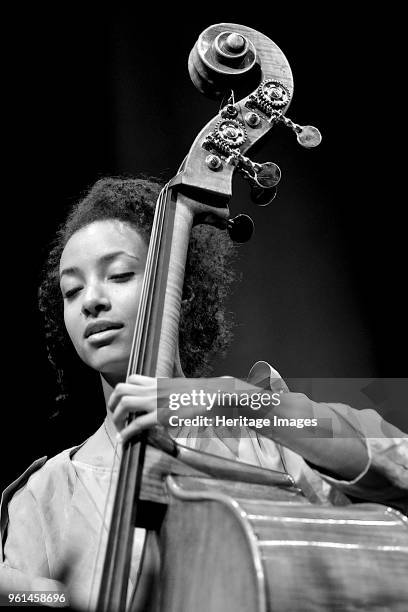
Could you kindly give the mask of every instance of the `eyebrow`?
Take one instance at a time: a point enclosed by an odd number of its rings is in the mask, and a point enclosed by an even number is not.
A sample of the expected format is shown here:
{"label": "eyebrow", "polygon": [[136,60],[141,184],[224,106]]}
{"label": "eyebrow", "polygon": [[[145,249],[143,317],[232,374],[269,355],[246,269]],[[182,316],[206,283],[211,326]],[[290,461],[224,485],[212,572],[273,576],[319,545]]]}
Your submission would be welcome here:
{"label": "eyebrow", "polygon": [[[131,254],[123,250],[119,250],[102,256],[98,260],[98,264],[108,264],[115,260],[118,256],[125,255],[128,257],[135,259],[136,261],[140,261],[140,257]],[[80,269],[75,266],[62,269],[60,273],[60,280],[63,275],[74,275],[79,273]]]}

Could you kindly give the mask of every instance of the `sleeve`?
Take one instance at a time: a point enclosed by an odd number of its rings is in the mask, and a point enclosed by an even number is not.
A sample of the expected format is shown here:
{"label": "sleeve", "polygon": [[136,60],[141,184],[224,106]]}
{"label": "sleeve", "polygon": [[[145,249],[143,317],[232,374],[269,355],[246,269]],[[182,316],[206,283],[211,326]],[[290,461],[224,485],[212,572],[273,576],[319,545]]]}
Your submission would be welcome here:
{"label": "sleeve", "polygon": [[373,409],[356,410],[344,404],[327,404],[336,414],[340,418],[353,428],[356,433],[365,443],[367,450],[367,464],[359,475],[351,481],[340,480],[313,466],[320,474],[322,478],[349,496],[368,501],[390,505],[408,515],[408,437],[400,430],[386,421]]}
{"label": "sleeve", "polygon": [[5,595],[12,591],[62,591],[63,587],[59,582],[51,579],[48,564],[47,552],[42,527],[42,518],[34,497],[26,484],[22,484],[39,465],[35,463],[18,480],[5,490],[2,497],[1,517],[0,576],[0,591]]}

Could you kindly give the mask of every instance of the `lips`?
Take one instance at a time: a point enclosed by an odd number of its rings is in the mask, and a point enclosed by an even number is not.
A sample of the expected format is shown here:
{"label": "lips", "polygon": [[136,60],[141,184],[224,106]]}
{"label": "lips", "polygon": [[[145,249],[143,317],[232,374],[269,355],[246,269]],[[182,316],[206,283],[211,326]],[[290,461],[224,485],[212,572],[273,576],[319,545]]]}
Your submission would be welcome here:
{"label": "lips", "polygon": [[109,330],[118,329],[122,328],[124,326],[122,323],[105,320],[101,320],[88,324],[85,330],[84,337],[88,338],[93,335]]}

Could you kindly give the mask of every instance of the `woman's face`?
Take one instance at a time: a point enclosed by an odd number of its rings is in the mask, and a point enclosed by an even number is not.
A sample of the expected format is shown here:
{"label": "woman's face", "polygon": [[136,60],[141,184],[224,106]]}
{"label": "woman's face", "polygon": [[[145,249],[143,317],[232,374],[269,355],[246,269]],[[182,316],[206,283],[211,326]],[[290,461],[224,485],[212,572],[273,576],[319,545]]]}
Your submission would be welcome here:
{"label": "woman's face", "polygon": [[137,231],[129,224],[116,220],[104,220],[92,223],[79,230],[70,238],[65,247],[60,260],[60,285],[64,302],[64,318],[66,329],[79,356],[87,365],[103,374],[107,380],[113,384],[125,378],[130,352],[137,309],[139,302],[147,253],[147,245]]}

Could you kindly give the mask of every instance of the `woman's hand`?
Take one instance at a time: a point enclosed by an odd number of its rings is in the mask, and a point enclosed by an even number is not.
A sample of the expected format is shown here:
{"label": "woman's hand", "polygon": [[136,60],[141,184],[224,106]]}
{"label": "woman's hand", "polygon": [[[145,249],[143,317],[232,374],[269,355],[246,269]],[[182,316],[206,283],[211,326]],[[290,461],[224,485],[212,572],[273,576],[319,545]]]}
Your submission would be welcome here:
{"label": "woman's hand", "polygon": [[[116,386],[109,399],[107,407],[112,413],[112,419],[114,424],[119,432],[117,437],[118,441],[123,442],[140,432],[149,428],[157,424],[157,379],[155,378],[135,374],[128,377],[127,383],[120,383]],[[127,419],[131,413],[137,417],[130,424],[126,425]]]}
{"label": "woman's hand", "polygon": [[[219,390],[234,383],[231,377],[227,383],[226,378],[159,378],[161,379],[135,374],[129,377],[126,383],[118,383],[111,395],[107,406],[112,414],[112,420],[118,431],[118,441],[124,442],[143,431],[148,429],[160,422],[163,426],[168,426],[168,417],[174,413],[174,404],[178,403],[177,415],[189,418],[206,413],[208,409],[207,396],[199,395],[208,393],[214,396],[215,389]],[[130,414],[136,415],[134,419],[127,425],[127,419]],[[178,401],[183,395],[185,402]]]}
{"label": "woman's hand", "polygon": [[[234,392],[245,389],[257,390],[255,387],[232,377],[198,378],[155,378],[135,374],[130,376],[126,383],[119,383],[115,388],[108,402],[108,408],[112,414],[112,419],[119,433],[118,438],[120,442],[126,441],[133,436],[159,423],[167,427],[169,426],[169,417],[176,414],[181,418],[192,418],[199,415],[212,416],[218,408],[217,400],[223,392]],[[130,413],[136,416],[131,423],[127,424],[127,418]]]}

